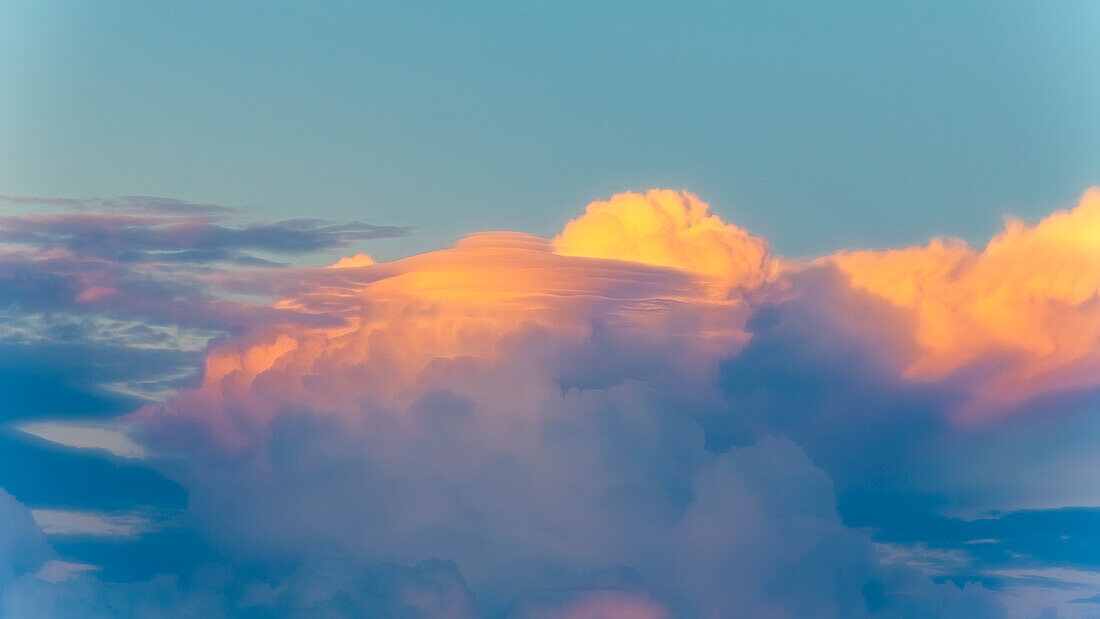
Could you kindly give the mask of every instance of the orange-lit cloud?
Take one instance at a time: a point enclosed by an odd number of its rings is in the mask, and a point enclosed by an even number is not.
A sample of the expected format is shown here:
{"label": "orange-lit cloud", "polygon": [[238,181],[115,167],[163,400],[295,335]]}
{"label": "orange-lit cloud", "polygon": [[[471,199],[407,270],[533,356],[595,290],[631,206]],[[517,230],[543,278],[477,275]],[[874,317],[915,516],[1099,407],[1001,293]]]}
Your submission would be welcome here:
{"label": "orange-lit cloud", "polygon": [[541,338],[558,346],[587,341],[596,329],[610,329],[643,347],[650,344],[677,348],[683,372],[700,381],[722,356],[734,353],[749,338],[744,329],[749,309],[746,302],[736,297],[714,297],[710,274],[607,259],[556,254],[547,240],[519,233],[485,233],[466,238],[449,249],[417,255],[396,262],[368,265],[349,278],[316,277],[318,283],[276,303],[275,307],[304,314],[317,313],[341,317],[345,323],[337,327],[310,327],[294,324],[257,331],[224,344],[208,353],[202,387],[179,396],[168,408],[206,413],[229,442],[242,439],[223,415],[230,407],[246,426],[265,423],[278,407],[297,404],[332,411],[358,410],[356,403],[365,397],[384,405],[407,403],[440,378],[449,362],[474,359],[487,363],[506,363],[517,349]]}
{"label": "orange-lit cloud", "polygon": [[353,268],[373,265],[376,261],[369,255],[363,253],[359,253],[352,256],[341,257],[337,262],[329,266],[329,268]]}
{"label": "orange-lit cloud", "polygon": [[691,193],[666,190],[650,190],[644,194],[626,193],[616,195],[607,201],[594,202],[587,207],[585,214],[569,222],[553,242],[556,253],[564,255],[614,259],[682,269],[715,277],[725,284],[746,287],[756,287],[773,275],[776,265],[765,240],[754,236],[710,213],[708,205]]}
{"label": "orange-lit cloud", "polygon": [[[847,277],[852,288],[889,301],[910,319],[888,323],[895,332],[876,335],[870,323],[859,327],[870,336],[910,342],[898,360],[908,378],[932,382],[971,371],[962,383],[972,397],[965,414],[996,415],[1035,395],[1100,384],[1100,190],[1090,190],[1074,210],[1055,213],[1033,227],[1015,220],[981,252],[953,239],[901,250],[841,252],[804,267],[772,257],[766,242],[710,213],[707,205],[691,194],[657,189],[643,194],[621,194],[591,205],[552,240],[516,233],[475,234],[447,249],[380,264],[362,254],[342,259],[331,268],[302,271],[307,284],[273,305],[281,311],[341,318],[340,326],[287,325],[257,330],[210,351],[202,387],[179,396],[168,408],[204,412],[230,442],[243,440],[242,428],[264,424],[279,406],[298,405],[348,414],[365,398],[386,406],[406,404],[449,375],[448,365],[465,360],[503,364],[537,340],[561,347],[589,341],[600,327],[677,359],[671,366],[690,380],[707,381],[720,359],[735,355],[751,336],[745,326],[757,304],[784,302],[768,283],[831,264]],[[230,409],[235,421],[222,417]]]}
{"label": "orange-lit cloud", "polygon": [[1100,188],[1087,191],[1075,208],[1054,213],[1033,226],[1011,218],[1003,231],[980,252],[959,240],[935,240],[926,246],[899,250],[842,252],[821,260],[838,266],[849,278],[853,287],[884,297],[911,315],[915,357],[907,361],[907,376],[919,379],[938,379],[980,364],[990,364],[992,375],[973,387],[972,413],[989,414],[1038,394],[1100,385]]}

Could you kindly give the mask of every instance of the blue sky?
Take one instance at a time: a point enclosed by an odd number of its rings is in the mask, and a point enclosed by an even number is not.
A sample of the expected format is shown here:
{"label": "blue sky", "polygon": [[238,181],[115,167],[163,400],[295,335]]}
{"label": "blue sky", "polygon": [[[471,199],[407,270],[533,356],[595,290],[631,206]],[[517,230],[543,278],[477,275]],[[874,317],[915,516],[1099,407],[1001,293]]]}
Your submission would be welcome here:
{"label": "blue sky", "polygon": [[1093,2],[564,2],[556,3],[40,2],[0,0],[0,615],[5,617],[332,616],[492,618],[802,616],[1096,617],[1100,610],[1100,465],[1100,189],[1100,103],[1100,4]]}
{"label": "blue sky", "polygon": [[501,228],[551,234],[583,204],[619,191],[667,187],[693,190],[712,203],[723,217],[767,237],[783,255],[813,255],[843,247],[885,247],[917,243],[943,233],[981,242],[998,229],[1003,213],[1036,217],[1073,201],[1100,170],[1100,86],[1094,76],[1100,57],[1094,29],[1100,10],[1094,2],[768,3],[451,3],[135,2],[7,2],[0,21],[0,184],[8,194],[77,197],[155,195],[256,209],[257,216],[283,219],[306,211],[330,218],[419,227],[409,243],[379,243],[375,252],[390,257],[438,246],[474,230]]}

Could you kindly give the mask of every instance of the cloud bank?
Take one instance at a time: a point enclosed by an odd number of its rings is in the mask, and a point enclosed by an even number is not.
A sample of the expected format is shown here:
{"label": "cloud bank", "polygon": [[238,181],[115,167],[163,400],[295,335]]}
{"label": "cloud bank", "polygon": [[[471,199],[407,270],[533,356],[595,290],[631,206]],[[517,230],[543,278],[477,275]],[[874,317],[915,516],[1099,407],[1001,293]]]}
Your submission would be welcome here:
{"label": "cloud bank", "polygon": [[[8,279],[21,308],[61,307],[230,333],[212,343],[195,384],[127,416],[155,467],[189,491],[186,520],[249,578],[156,579],[136,584],[104,583],[89,573],[51,584],[27,569],[10,577],[3,603],[28,614],[39,604],[93,604],[120,595],[133,602],[149,595],[194,612],[236,614],[249,607],[283,614],[470,617],[995,616],[1014,606],[981,584],[936,583],[912,563],[889,558],[852,519],[883,528],[872,502],[847,510],[851,497],[920,489],[910,475],[952,436],[1051,410],[1050,398],[1078,396],[1100,387],[1100,191],[1032,226],[1013,220],[982,252],[948,239],[904,250],[845,252],[805,262],[772,255],[767,242],[721,219],[693,194],[660,190],[597,201],[552,239],[502,231],[472,235],[448,248],[382,264],[361,253],[324,268],[229,269],[175,278],[132,268],[130,254],[115,249],[82,251],[90,225],[144,231],[107,235],[150,261],[160,241],[181,252],[193,241],[205,249],[310,248],[318,235],[337,245],[374,228],[307,225],[305,240],[287,241],[281,229],[243,227],[228,235],[195,223],[144,224],[131,219],[19,219],[8,241],[29,245],[39,285],[25,285],[30,266],[11,257]],[[153,287],[194,286],[203,322],[138,303]],[[271,303],[226,303],[218,294],[273,294]],[[114,278],[90,280],[88,262]]]}
{"label": "cloud bank", "polygon": [[1012,405],[1040,394],[1095,387],[1100,381],[1100,188],[1088,191],[1075,208],[1051,214],[1033,227],[1015,218],[980,252],[957,240],[936,240],[924,247],[887,251],[844,252],[821,260],[836,265],[850,280],[852,287],[882,297],[908,313],[912,322],[906,336],[914,345],[914,355],[904,360],[906,376],[919,379],[938,379],[986,364],[989,370],[973,384],[972,415],[996,415],[1012,409]]}

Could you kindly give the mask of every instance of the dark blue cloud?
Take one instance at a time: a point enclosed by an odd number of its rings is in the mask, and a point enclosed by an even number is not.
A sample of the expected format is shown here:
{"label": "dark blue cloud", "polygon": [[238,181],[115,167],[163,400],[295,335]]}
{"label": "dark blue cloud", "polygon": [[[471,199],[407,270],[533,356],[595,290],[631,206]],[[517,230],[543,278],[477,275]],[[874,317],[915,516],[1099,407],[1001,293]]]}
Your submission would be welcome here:
{"label": "dark blue cloud", "polygon": [[187,492],[180,486],[140,462],[106,459],[100,454],[79,453],[57,447],[7,428],[0,436],[3,451],[0,457],[0,486],[27,505],[99,510],[123,510],[146,505],[181,508],[187,504]]}
{"label": "dark blue cloud", "polygon": [[316,219],[298,219],[267,223],[247,223],[235,226],[210,215],[68,213],[55,215],[0,216],[0,242],[46,250],[64,250],[77,257],[103,259],[121,262],[235,262],[245,264],[264,264],[246,252],[253,251],[293,255],[345,247],[354,242],[408,235],[407,228],[371,225],[358,222],[332,223]]}
{"label": "dark blue cloud", "polygon": [[[86,331],[79,328],[65,337],[18,343],[0,343],[0,388],[6,396],[0,419],[4,421],[44,418],[101,418],[131,411],[142,403],[139,398],[108,389],[104,385],[121,383],[157,388],[178,387],[192,380],[202,358],[201,353],[170,348],[137,347],[116,342],[100,343],[83,339]],[[136,334],[127,329],[125,336],[128,343],[148,341],[151,336],[138,329]]]}

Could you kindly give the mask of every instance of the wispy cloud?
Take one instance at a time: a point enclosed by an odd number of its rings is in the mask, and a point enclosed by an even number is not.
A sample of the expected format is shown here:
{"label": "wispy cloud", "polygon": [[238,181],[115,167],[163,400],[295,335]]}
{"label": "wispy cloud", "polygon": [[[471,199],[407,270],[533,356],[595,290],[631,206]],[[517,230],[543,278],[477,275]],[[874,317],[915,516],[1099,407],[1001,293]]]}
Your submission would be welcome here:
{"label": "wispy cloud", "polygon": [[48,421],[37,421],[17,425],[16,429],[27,434],[59,445],[81,449],[99,449],[122,458],[143,458],[147,456],[146,450],[132,439],[125,429],[114,424],[97,424]]}
{"label": "wispy cloud", "polygon": [[59,536],[84,536],[118,538],[135,538],[142,534],[155,530],[163,524],[140,512],[118,513],[104,513],[57,509],[32,509],[31,513],[36,523],[45,534]]}
{"label": "wispy cloud", "polygon": [[122,196],[106,198],[60,198],[7,195],[0,194],[0,204],[28,207],[53,207],[76,211],[93,211],[110,212],[197,215],[226,215],[239,212],[239,209],[214,204],[189,202],[177,199],[152,196]]}
{"label": "wispy cloud", "polygon": [[263,223],[254,222],[235,225],[223,221],[223,216],[151,213],[143,214],[115,214],[94,212],[45,215],[0,216],[0,242],[31,247],[44,252],[63,251],[73,257],[102,259],[125,263],[187,263],[226,262],[259,267],[271,263],[247,252],[259,252],[294,255],[344,247],[353,242],[407,235],[409,229],[360,223],[332,223],[314,219],[300,219]]}

